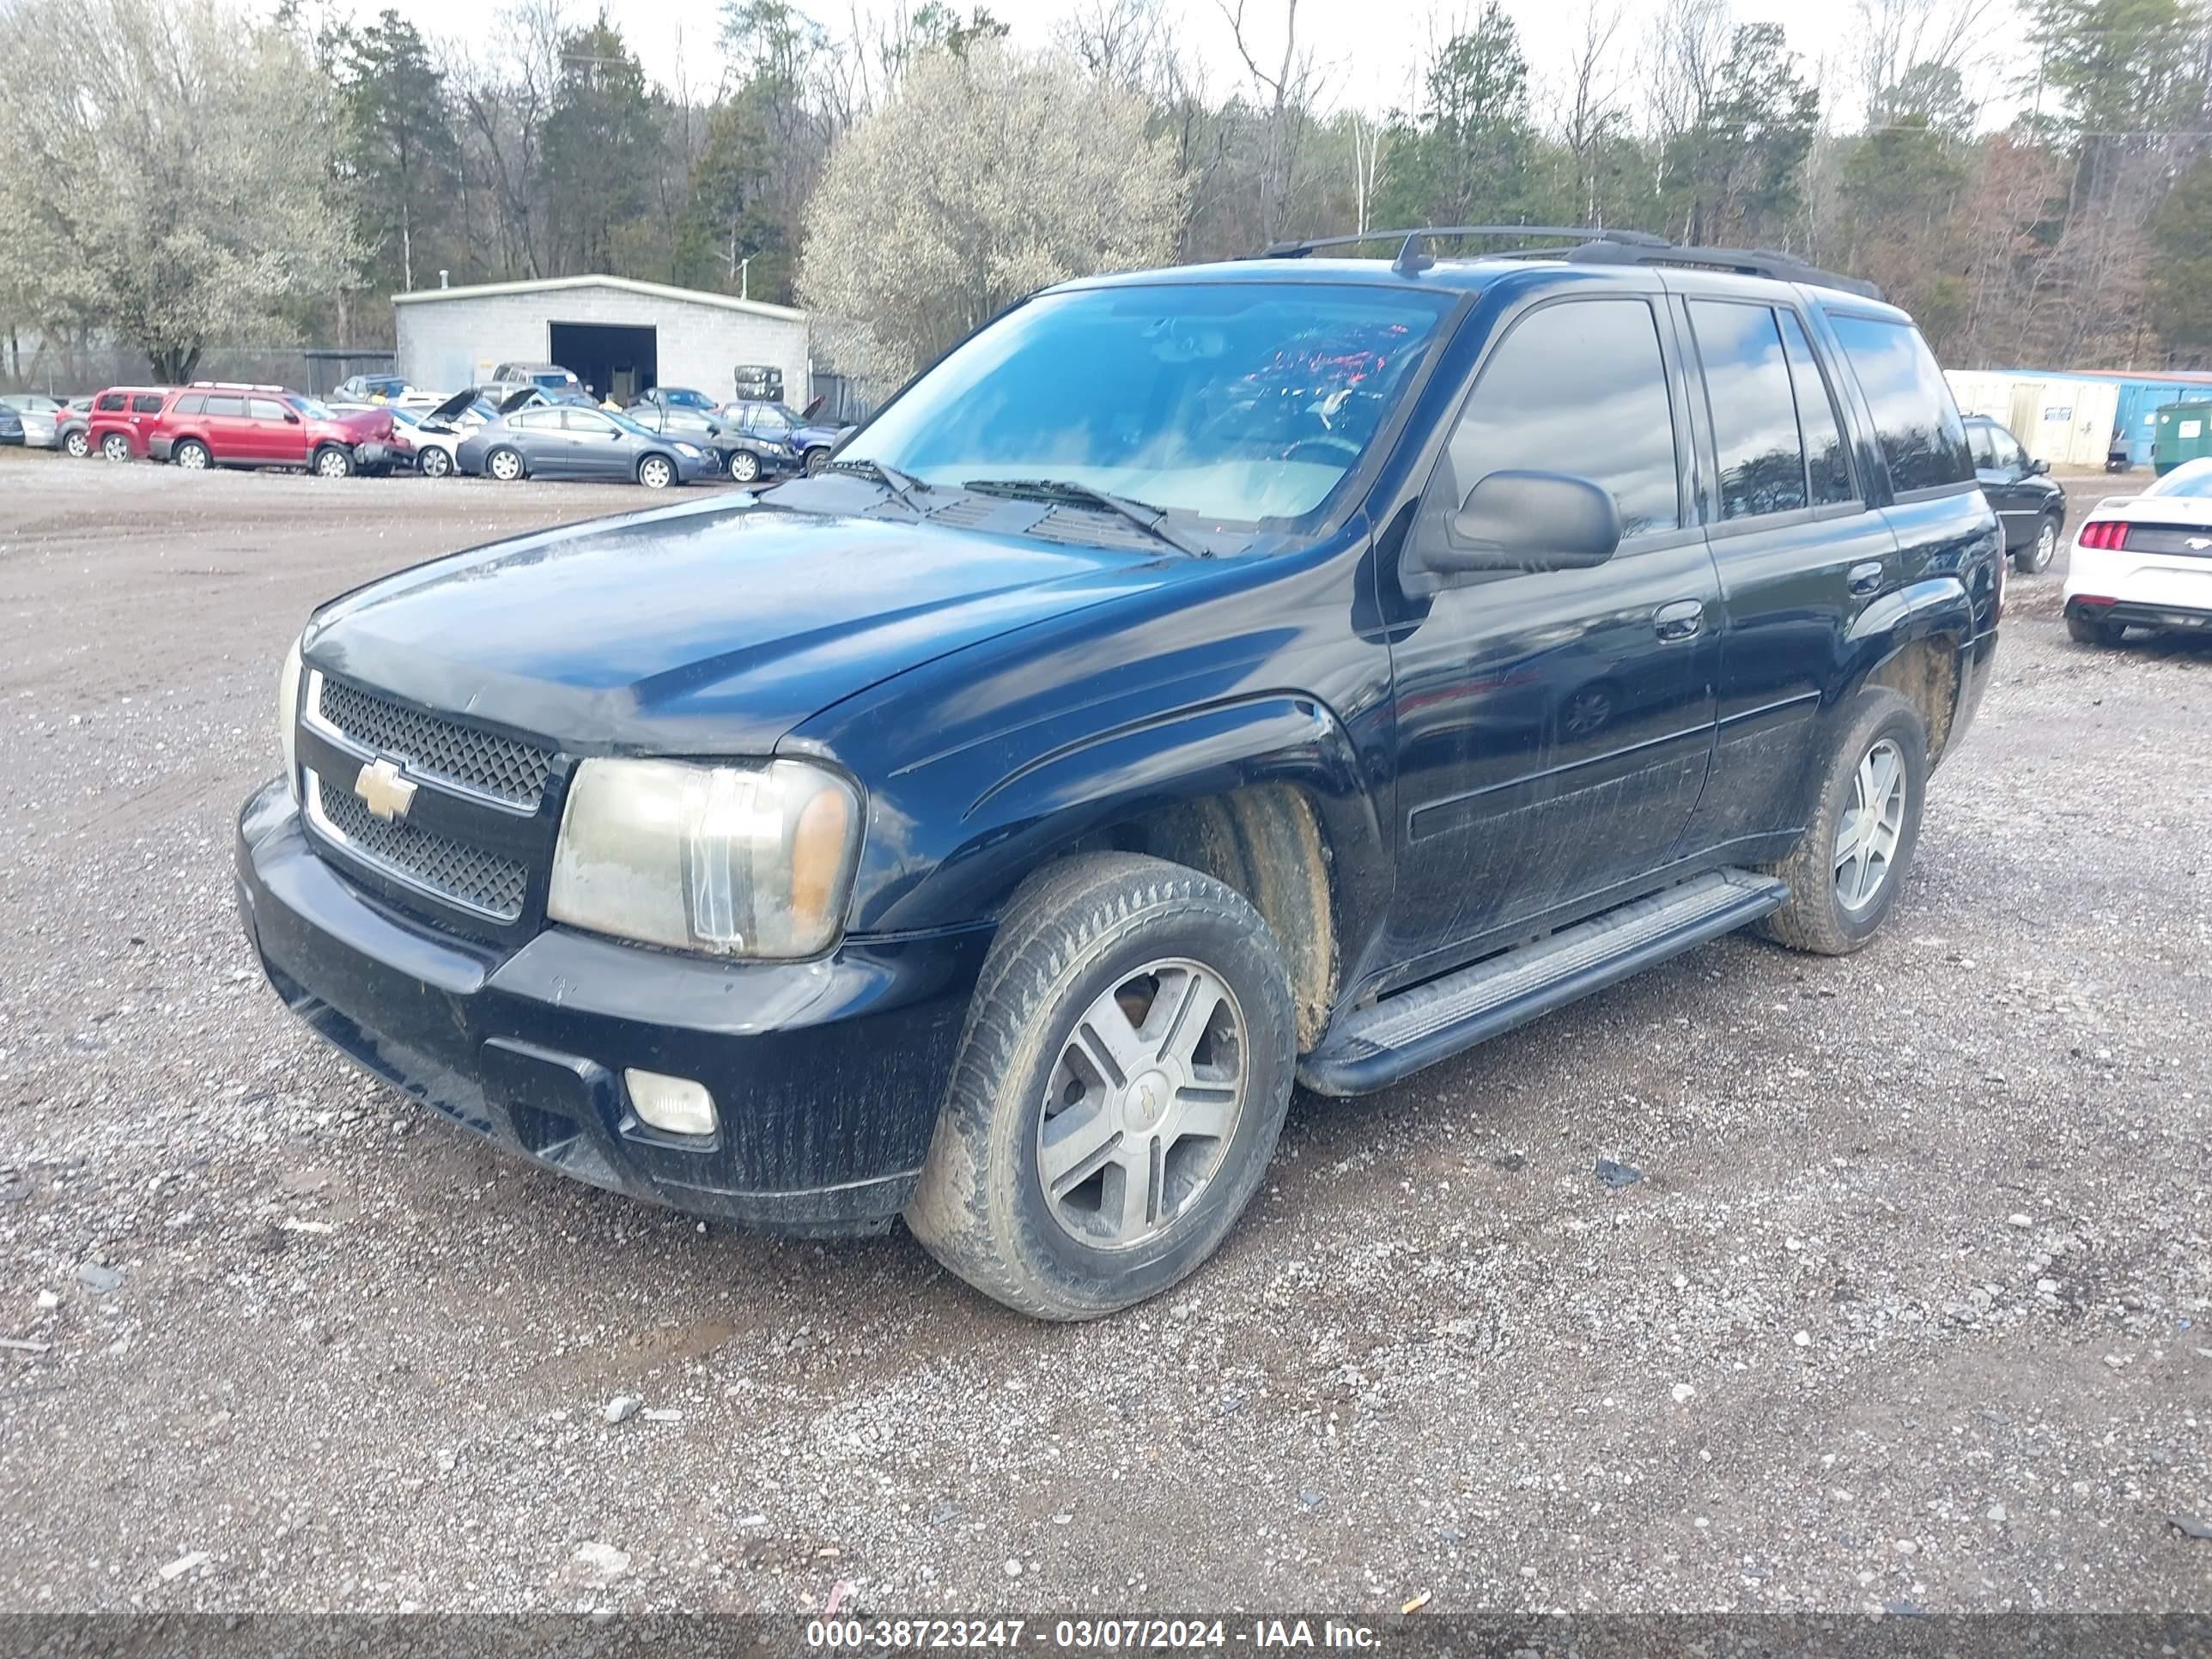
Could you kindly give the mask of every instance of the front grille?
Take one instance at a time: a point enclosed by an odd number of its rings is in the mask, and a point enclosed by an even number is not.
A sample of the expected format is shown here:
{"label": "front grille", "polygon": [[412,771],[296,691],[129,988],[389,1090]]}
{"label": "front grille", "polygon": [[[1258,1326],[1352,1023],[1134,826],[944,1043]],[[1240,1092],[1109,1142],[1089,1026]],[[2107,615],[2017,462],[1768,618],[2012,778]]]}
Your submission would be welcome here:
{"label": "front grille", "polygon": [[309,773],[314,816],[322,831],[363,863],[447,901],[506,923],[520,918],[528,873],[521,863],[399,823],[378,819],[348,788]]}
{"label": "front grille", "polygon": [[471,727],[405,706],[318,674],[317,718],[358,748],[402,761],[413,775],[438,780],[514,806],[534,811],[542,800],[552,757],[549,751],[526,743]]}

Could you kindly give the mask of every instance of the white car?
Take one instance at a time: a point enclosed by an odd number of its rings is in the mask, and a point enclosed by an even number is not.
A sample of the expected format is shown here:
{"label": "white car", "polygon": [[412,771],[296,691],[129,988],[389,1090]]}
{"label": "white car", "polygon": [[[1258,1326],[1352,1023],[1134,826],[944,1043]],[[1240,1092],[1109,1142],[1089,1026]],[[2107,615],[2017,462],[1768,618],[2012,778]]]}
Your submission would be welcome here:
{"label": "white car", "polygon": [[2133,498],[2108,498],[2094,505],[2078,530],[2063,588],[2064,613],[2069,634],[2077,641],[2106,647],[2118,644],[2127,627],[2193,631],[2212,629],[2212,457],[2185,462]]}

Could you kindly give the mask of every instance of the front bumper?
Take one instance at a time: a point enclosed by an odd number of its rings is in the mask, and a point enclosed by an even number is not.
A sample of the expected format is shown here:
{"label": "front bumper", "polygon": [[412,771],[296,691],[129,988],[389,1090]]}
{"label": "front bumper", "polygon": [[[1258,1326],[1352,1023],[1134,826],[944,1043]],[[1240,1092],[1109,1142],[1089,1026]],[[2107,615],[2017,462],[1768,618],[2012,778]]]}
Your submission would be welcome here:
{"label": "front bumper", "polygon": [[[828,958],[800,963],[717,963],[551,927],[512,952],[469,942],[410,921],[353,885],[312,848],[281,779],[250,797],[240,814],[234,851],[237,897],[245,928],[271,984],[295,1013],[350,1058],[467,1130],[556,1172],[645,1200],[769,1231],[816,1234],[878,1231],[903,1209],[921,1167],[989,932],[985,928],[872,945],[849,941]],[[720,1121],[711,1137],[674,1136],[642,1124],[630,1109],[621,1075],[630,1066],[696,1079],[713,1091]]]}

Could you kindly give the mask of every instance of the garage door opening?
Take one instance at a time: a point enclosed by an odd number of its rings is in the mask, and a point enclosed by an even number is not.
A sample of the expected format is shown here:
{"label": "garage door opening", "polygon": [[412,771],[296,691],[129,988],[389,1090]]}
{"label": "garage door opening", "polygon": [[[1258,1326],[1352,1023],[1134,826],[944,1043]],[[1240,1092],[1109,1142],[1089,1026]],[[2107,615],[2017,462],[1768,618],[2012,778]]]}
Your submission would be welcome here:
{"label": "garage door opening", "polygon": [[657,330],[652,326],[598,325],[554,322],[550,324],[550,360],[575,374],[598,399],[610,398],[626,404],[657,385]]}

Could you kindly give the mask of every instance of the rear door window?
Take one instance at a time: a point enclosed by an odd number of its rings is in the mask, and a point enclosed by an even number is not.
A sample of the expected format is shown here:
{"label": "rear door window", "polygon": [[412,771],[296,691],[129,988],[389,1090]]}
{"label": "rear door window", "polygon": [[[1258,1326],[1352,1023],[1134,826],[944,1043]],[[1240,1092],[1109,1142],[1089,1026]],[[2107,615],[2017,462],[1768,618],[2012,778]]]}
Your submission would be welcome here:
{"label": "rear door window", "polygon": [[1838,313],[1831,320],[1872,411],[1875,426],[1896,490],[1901,495],[1972,481],[1974,472],[1964,426],[1936,360],[1916,329],[1907,323]]}
{"label": "rear door window", "polygon": [[1766,307],[1698,301],[1689,304],[1716,437],[1722,516],[1728,520],[1802,510],[1808,505],[1804,453],[1791,380],[1774,312]]}
{"label": "rear door window", "polygon": [[1534,311],[1516,324],[1486,361],[1434,478],[1422,514],[1426,532],[1441,534],[1474,484],[1494,471],[1524,469],[1563,472],[1589,478],[1613,493],[1627,537],[1677,528],[1681,524],[1674,421],[1665,368],[1651,307],[1641,298],[1559,302]]}
{"label": "rear door window", "polygon": [[236,396],[211,396],[207,398],[206,413],[211,418],[244,418],[246,412],[246,399]]}
{"label": "rear door window", "polygon": [[1816,507],[1855,502],[1861,499],[1853,482],[1849,454],[1832,388],[1814,355],[1800,318],[1790,309],[1776,312],[1790,368],[1807,459],[1811,501]]}
{"label": "rear door window", "polygon": [[133,412],[146,413],[156,413],[161,409],[164,400],[163,395],[157,393],[137,394],[133,398],[131,406]]}

